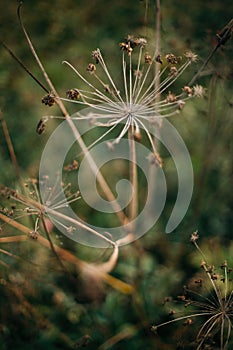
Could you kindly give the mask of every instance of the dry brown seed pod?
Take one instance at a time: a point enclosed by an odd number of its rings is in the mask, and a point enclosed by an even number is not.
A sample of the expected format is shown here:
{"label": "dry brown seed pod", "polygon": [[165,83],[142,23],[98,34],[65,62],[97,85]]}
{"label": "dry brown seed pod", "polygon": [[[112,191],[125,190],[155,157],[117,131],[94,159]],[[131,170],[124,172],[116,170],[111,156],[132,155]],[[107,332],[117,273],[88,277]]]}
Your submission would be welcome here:
{"label": "dry brown seed pod", "polygon": [[178,62],[178,61],[177,57],[173,54],[169,53],[171,54],[167,54],[165,57],[168,63],[171,64],[177,64]]}
{"label": "dry brown seed pod", "polygon": [[193,321],[191,318],[187,318],[183,324],[184,326],[189,325],[190,325],[194,322]]}
{"label": "dry brown seed pod", "polygon": [[80,98],[80,93],[78,89],[74,88],[71,89],[66,92],[67,99],[68,98],[72,100],[76,100]]}
{"label": "dry brown seed pod", "polygon": [[187,86],[184,86],[183,90],[188,96],[192,96],[193,95],[193,91],[191,87]]}
{"label": "dry brown seed pod", "polygon": [[147,43],[147,40],[144,38],[135,38],[131,35],[127,35],[129,36],[125,39],[125,43],[131,45],[129,46],[133,49],[135,47],[140,45],[144,47]]}
{"label": "dry brown seed pod", "polygon": [[168,96],[167,94],[166,102],[169,103],[176,102],[177,100],[177,99],[174,93],[173,93],[169,91]]}
{"label": "dry brown seed pod", "polygon": [[98,64],[100,60],[100,56],[101,58],[99,50],[95,50],[93,51],[92,52],[92,57],[95,61],[97,65]]}
{"label": "dry brown seed pod", "polygon": [[155,59],[155,61],[161,64],[163,63],[161,57],[161,56],[162,55],[158,54]]}
{"label": "dry brown seed pod", "polygon": [[37,125],[36,132],[40,135],[45,131],[46,125],[46,121],[48,121],[42,118]]}
{"label": "dry brown seed pod", "polygon": [[128,55],[132,55],[131,54],[133,50],[133,49],[130,45],[130,43],[121,42],[119,45],[120,47],[123,51],[127,51]]}
{"label": "dry brown seed pod", "polygon": [[89,63],[86,69],[88,71],[92,73],[96,71],[96,67],[93,63]]}
{"label": "dry brown seed pod", "polygon": [[176,76],[178,71],[176,67],[175,66],[171,66],[173,67],[170,67],[170,71],[169,76]]}
{"label": "dry brown seed pod", "polygon": [[41,102],[46,105],[50,107],[54,105],[55,103],[55,99],[53,95],[51,94],[49,94],[43,97]]}
{"label": "dry brown seed pod", "polygon": [[68,164],[68,165],[64,167],[64,171],[68,172],[77,170],[79,166],[79,163],[74,159],[71,164]]}
{"label": "dry brown seed pod", "polygon": [[145,53],[144,60],[145,58],[145,63],[150,64],[152,64],[152,59],[151,55],[148,54],[150,53]]}

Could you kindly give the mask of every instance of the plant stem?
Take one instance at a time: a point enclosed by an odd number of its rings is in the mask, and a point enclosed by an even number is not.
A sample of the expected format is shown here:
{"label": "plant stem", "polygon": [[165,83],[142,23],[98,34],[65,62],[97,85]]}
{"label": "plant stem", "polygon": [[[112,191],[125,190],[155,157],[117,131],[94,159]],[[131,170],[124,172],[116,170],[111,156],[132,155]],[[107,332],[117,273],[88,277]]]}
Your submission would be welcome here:
{"label": "plant stem", "polygon": [[[161,11],[160,0],[155,0],[156,14],[155,35],[155,58],[160,52],[160,47],[161,25]],[[159,92],[160,80],[160,73],[159,75],[160,67],[160,63],[156,62],[155,67],[155,77],[157,77],[154,82],[154,87],[157,92],[155,102],[155,106],[160,100],[161,96]],[[150,190],[153,194],[154,192],[156,177],[156,166],[150,166],[149,171],[149,178]],[[153,140],[154,148],[156,150],[159,160],[160,158],[158,148],[159,144],[157,139],[154,135],[152,139]],[[162,124],[162,120],[158,123],[155,119],[155,126],[153,127],[161,128]],[[156,131],[159,132],[159,130]]]}
{"label": "plant stem", "polygon": [[198,71],[191,80],[188,85],[191,86],[192,86],[194,82],[198,79],[201,73],[207,65],[214,55],[216,51],[230,39],[232,35],[233,29],[233,19],[231,19],[225,27],[221,30],[220,34],[217,35],[218,42],[207,58],[199,69]]}
{"label": "plant stem", "polygon": [[[134,292],[134,288],[130,285],[110,275],[104,271],[101,267],[102,264],[90,264],[77,258],[77,257],[65,249],[58,246],[54,243],[54,248],[59,255],[61,259],[68,262],[74,264],[81,272],[85,272],[92,273],[96,277],[101,279],[114,288],[126,294],[131,294]],[[0,213],[0,219],[15,228],[21,232],[25,233],[25,235],[14,236],[12,237],[0,237],[0,243],[6,243],[20,241],[26,241],[31,235],[31,229],[4,215],[4,214]],[[34,242],[38,242],[45,247],[51,249],[51,245],[47,239],[40,235],[38,235]]]}
{"label": "plant stem", "polygon": [[16,173],[18,178],[21,189],[24,191],[24,187],[21,175],[21,173],[17,158],[15,153],[13,145],[8,128],[5,120],[3,117],[1,110],[0,111],[0,119],[2,126],[4,135],[6,142],[10,155]]}
{"label": "plant stem", "polygon": [[[18,15],[20,22],[21,26],[27,41],[31,51],[46,81],[55,97],[56,102],[67,121],[77,141],[85,155],[88,155],[88,160],[91,167],[94,173],[97,167],[93,159],[89,153],[87,148],[80,134],[68,113],[63,103],[60,99],[58,94],[43,66],[33,46],[30,38],[27,32],[21,19],[20,10],[21,6],[19,4],[18,11]],[[120,206],[116,203],[114,195],[105,179],[99,170],[96,174],[97,180],[103,191],[108,201],[112,202],[113,207],[122,225],[128,224],[128,219],[125,215]]]}
{"label": "plant stem", "polygon": [[[138,213],[138,183],[136,155],[136,151],[135,142],[133,134],[134,130],[133,129],[133,125],[131,125],[131,126],[128,133],[129,144],[130,152],[130,182],[132,185],[133,191],[132,195],[132,199],[130,203],[129,212],[129,217],[130,221],[135,219],[137,217]],[[134,228],[132,228],[132,232],[134,232]]]}

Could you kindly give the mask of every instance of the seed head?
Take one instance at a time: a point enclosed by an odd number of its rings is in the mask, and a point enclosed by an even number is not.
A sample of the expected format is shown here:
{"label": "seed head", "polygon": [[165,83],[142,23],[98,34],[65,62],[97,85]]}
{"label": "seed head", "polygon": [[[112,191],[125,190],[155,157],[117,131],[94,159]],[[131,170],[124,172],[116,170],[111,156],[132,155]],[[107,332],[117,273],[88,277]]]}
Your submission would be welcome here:
{"label": "seed head", "polygon": [[199,238],[198,231],[196,231],[192,233],[191,236],[190,241],[192,242],[196,242]]}
{"label": "seed head", "polygon": [[196,62],[198,59],[198,55],[194,54],[193,52],[189,50],[189,52],[188,50],[185,54],[186,59],[187,58],[192,62]]}
{"label": "seed head", "polygon": [[177,57],[173,54],[171,52],[169,55],[168,53],[165,57],[168,63],[171,64],[175,64],[179,63],[182,59],[182,58],[181,56]]}
{"label": "seed head", "polygon": [[[148,52],[143,53],[146,43],[146,39],[139,37],[135,37],[129,35],[119,44],[122,51],[122,86],[119,88],[114,80],[110,71],[99,49],[92,51],[92,55],[99,67],[97,73],[95,64],[89,62],[87,69],[91,74],[92,80],[88,81],[82,74],[69,63],[65,62],[87,86],[86,90],[78,89],[73,89],[68,92],[67,98],[73,102],[81,105],[85,107],[90,107],[95,111],[94,116],[90,117],[95,125],[101,127],[101,126],[113,129],[117,126],[123,125],[122,129],[113,142],[117,144],[125,135],[130,130],[134,130],[134,137],[138,138],[139,133],[138,130],[143,129],[149,140],[152,150],[152,154],[156,155],[154,163],[160,166],[162,163],[150,133],[150,125],[155,125],[156,120],[176,114],[184,107],[186,100],[192,96],[191,92],[192,88],[185,87],[182,93],[176,94],[168,90],[171,86],[181,75],[187,67],[191,64],[190,53],[184,57],[187,59],[182,63],[182,58],[171,53],[165,56],[167,62],[155,76],[153,67],[158,63],[162,64],[161,54],[157,54],[152,55]],[[200,88],[195,87],[195,91],[196,95],[200,96]],[[100,68],[104,74],[99,75]],[[89,116],[83,116],[82,119],[89,118]],[[136,60],[131,57],[136,54]],[[158,87],[156,81],[161,81]],[[81,120],[79,113],[77,119]]]}
{"label": "seed head", "polygon": [[144,57],[145,61],[145,63],[150,64],[152,64],[152,58],[147,52]]}
{"label": "seed head", "polygon": [[36,130],[39,135],[40,135],[45,131],[47,120],[48,122],[48,118],[41,118],[37,125],[37,126]]}
{"label": "seed head", "polygon": [[90,63],[89,63],[86,69],[88,71],[92,73],[96,71],[96,66],[94,64]]}
{"label": "seed head", "polygon": [[193,88],[193,95],[196,97],[203,97],[204,93],[205,93],[205,89],[200,85],[195,85]]}
{"label": "seed head", "polygon": [[188,96],[192,96],[193,95],[193,91],[191,87],[187,86],[184,86],[183,90]]}
{"label": "seed head", "polygon": [[54,105],[55,103],[55,98],[53,94],[49,94],[45,96],[44,96],[41,101],[42,103],[50,107]]}
{"label": "seed head", "polygon": [[92,50],[92,55],[93,59],[95,59],[96,64],[98,64],[100,59],[99,51],[98,50],[94,50],[93,52]]}
{"label": "seed head", "polygon": [[76,100],[80,98],[80,93],[78,89],[74,88],[71,89],[66,92],[66,94],[67,98],[72,100]]}
{"label": "seed head", "polygon": [[[201,266],[203,270],[201,277],[192,279],[187,286],[184,287],[184,294],[177,297],[177,300],[186,308],[184,316],[178,316],[173,319],[163,323],[153,326],[157,331],[160,327],[183,320],[183,325],[199,325],[199,323],[193,320],[200,320],[200,327],[195,338],[196,350],[206,349],[210,341],[217,343],[218,349],[221,350],[227,350],[231,334],[233,319],[233,297],[232,280],[228,273],[230,273],[225,260],[221,265],[223,275],[220,275],[215,269],[213,265],[209,265],[206,259],[202,261]],[[197,243],[199,237],[196,231],[191,236],[191,241],[194,242],[196,248],[201,257],[206,258],[202,250]],[[189,315],[187,313],[189,309],[191,309]]]}

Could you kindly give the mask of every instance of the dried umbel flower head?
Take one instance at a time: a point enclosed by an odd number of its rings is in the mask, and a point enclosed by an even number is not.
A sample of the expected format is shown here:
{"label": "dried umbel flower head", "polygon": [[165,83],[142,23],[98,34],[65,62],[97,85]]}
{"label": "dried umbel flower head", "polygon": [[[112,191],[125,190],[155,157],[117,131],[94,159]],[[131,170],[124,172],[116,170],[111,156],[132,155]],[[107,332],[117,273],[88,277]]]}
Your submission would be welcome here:
{"label": "dried umbel flower head", "polygon": [[[73,230],[78,229],[73,227],[69,221],[65,223],[60,217],[59,210],[67,206],[67,203],[70,204],[77,201],[80,197],[79,191],[71,191],[71,183],[62,183],[62,190],[60,190],[59,180],[61,181],[59,176],[57,176],[57,181],[51,187],[49,177],[44,176],[42,181],[38,183],[37,179],[29,178],[24,184],[25,190],[25,194],[21,194],[17,191],[15,191],[6,187],[1,187],[0,196],[12,201],[14,204],[14,209],[0,208],[0,212],[7,216],[11,216],[16,221],[29,216],[33,218],[34,226],[31,231],[31,237],[36,239],[42,226],[44,226],[39,224],[46,218],[50,218],[53,212],[55,216],[54,221],[58,222],[62,221],[61,225],[66,225],[65,227],[68,233]],[[38,185],[44,187],[46,195],[46,203],[42,205],[39,193]],[[77,170],[78,164],[75,159],[66,172]]]}
{"label": "dried umbel flower head", "polygon": [[[30,232],[30,238],[37,239],[41,231],[48,230],[51,223],[55,223],[58,227],[62,227],[66,231],[67,236],[72,237],[83,229],[89,233],[97,235],[110,244],[115,246],[115,243],[109,238],[98,232],[84,223],[69,216],[62,212],[64,208],[75,203],[81,198],[79,190],[72,190],[71,182],[63,182],[60,175],[58,172],[55,179],[51,178],[47,175],[42,176],[39,181],[30,177],[25,183],[25,194],[21,194],[20,192],[10,189],[4,186],[0,186],[0,198],[2,197],[14,203],[14,206],[10,208],[0,208],[0,213],[4,214],[4,217],[10,217],[12,220],[17,221],[25,217],[31,217],[34,224]],[[79,166],[78,162],[74,159],[71,164],[66,165],[64,168],[64,175],[66,180],[70,172],[76,172]],[[40,190],[43,189],[44,198],[42,204],[39,192],[38,185],[40,186]],[[48,226],[48,219],[50,224]]]}
{"label": "dried umbel flower head", "polygon": [[[184,57],[176,56],[171,53],[164,56],[167,63],[163,65],[163,61],[161,55],[156,54],[152,55],[148,52],[143,53],[147,43],[145,38],[136,38],[130,35],[119,45],[122,51],[122,75],[123,79],[122,86],[119,88],[115,82],[109,69],[99,49],[92,51],[92,57],[98,66],[91,63],[87,65],[87,69],[91,74],[91,80],[87,78],[78,70],[68,62],[64,62],[72,69],[87,87],[87,89],[78,88],[77,99],[75,93],[69,93],[68,98],[63,100],[69,100],[85,107],[92,107],[92,118],[95,122],[96,126],[108,127],[112,130],[117,126],[123,125],[119,134],[116,138],[113,143],[118,143],[130,129],[133,135],[139,135],[138,130],[142,129],[147,136],[151,145],[153,153],[157,154],[148,125],[148,123],[153,122],[157,118],[168,117],[177,113],[184,107],[185,101],[194,95],[199,97],[200,93],[200,89],[194,94],[192,86],[188,88],[191,90],[187,93],[186,89],[177,94],[168,90],[190,64],[196,60],[197,56],[190,51],[185,53]],[[88,116],[82,116],[74,114],[72,118],[83,119],[88,119]],[[161,65],[161,69],[155,76],[154,69],[157,64]],[[156,81],[162,81],[157,87]]]}
{"label": "dried umbel flower head", "polygon": [[202,259],[201,266],[203,273],[200,277],[195,277],[190,281],[189,285],[184,287],[184,292],[182,296],[178,296],[177,299],[179,302],[184,304],[186,311],[186,315],[182,316],[177,316],[177,312],[172,314],[176,316],[174,319],[152,327],[152,331],[158,330],[159,328],[169,324],[181,321],[186,325],[192,325],[197,318],[200,322],[200,325],[196,335],[196,350],[206,349],[207,344],[211,341],[218,345],[218,349],[224,350],[228,349],[229,342],[233,325],[233,301],[232,270],[228,265],[226,260],[222,262],[218,271],[213,265],[209,265],[205,256],[198,243],[199,236],[196,230],[191,236],[190,240],[196,248]]}

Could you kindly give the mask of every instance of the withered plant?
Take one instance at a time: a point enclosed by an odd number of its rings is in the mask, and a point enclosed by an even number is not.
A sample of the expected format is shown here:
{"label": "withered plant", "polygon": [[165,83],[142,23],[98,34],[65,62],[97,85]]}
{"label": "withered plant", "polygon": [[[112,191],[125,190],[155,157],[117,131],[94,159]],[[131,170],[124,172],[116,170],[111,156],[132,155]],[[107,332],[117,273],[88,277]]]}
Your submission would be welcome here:
{"label": "withered plant", "polygon": [[[210,348],[228,349],[228,345],[231,335],[233,324],[233,299],[232,276],[232,268],[228,266],[227,261],[223,261],[218,268],[209,263],[204,253],[198,243],[199,235],[195,231],[191,236],[191,240],[202,260],[200,266],[203,271],[192,278],[188,284],[183,289],[183,294],[177,296],[176,303],[184,305],[185,311],[182,316],[182,311],[175,312],[175,301],[173,301],[173,307],[170,308],[169,315],[171,319],[158,325],[152,326],[152,331],[157,332],[162,327],[179,322],[192,330],[192,335],[195,331],[195,336],[192,340],[196,345],[195,347],[197,350]],[[166,298],[165,303],[171,305],[172,301],[170,298]]]}
{"label": "withered plant", "polygon": [[[122,340],[134,336],[138,330],[148,328],[150,323],[142,304],[133,285],[111,275],[118,261],[119,247],[136,240],[134,221],[140,213],[141,191],[136,148],[137,143],[145,144],[149,148],[148,161],[153,179],[155,169],[163,167],[158,144],[151,130],[155,130],[158,135],[164,118],[177,115],[182,112],[189,99],[205,95],[206,89],[198,84],[198,79],[217,50],[231,38],[233,24],[231,20],[217,36],[217,42],[209,55],[193,77],[187,81],[179,91],[175,91],[175,84],[191,64],[199,64],[198,55],[190,50],[176,54],[169,52],[161,53],[160,36],[160,1],[156,1],[156,36],[151,46],[145,37],[127,34],[116,47],[121,53],[121,67],[118,73],[121,77],[121,81],[111,73],[111,62],[104,58],[104,53],[98,48],[93,50],[90,56],[90,61],[84,69],[77,68],[75,63],[63,62],[77,76],[77,86],[72,87],[62,95],[58,93],[40,59],[22,20],[21,10],[22,4],[18,6],[18,18],[27,43],[38,67],[44,78],[43,83],[36,77],[3,41],[3,46],[19,64],[46,93],[40,101],[49,108],[55,105],[59,106],[60,116],[49,115],[41,116],[36,128],[38,134],[42,136],[51,120],[66,121],[75,139],[79,152],[72,162],[63,166],[64,179],[57,175],[55,183],[51,185],[49,177],[23,179],[5,119],[0,114],[2,127],[8,150],[18,178],[18,185],[13,189],[4,184],[0,187],[2,202],[0,209],[1,230],[0,235],[0,253],[5,259],[0,260],[1,267],[9,272],[0,274],[0,284],[11,301],[15,299],[22,304],[21,312],[30,319],[34,319],[38,328],[54,329],[54,325],[27,300],[25,289],[32,298],[35,293],[26,277],[22,281],[20,274],[13,278],[15,271],[7,260],[12,257],[16,261],[28,261],[26,256],[10,251],[9,246],[26,242],[30,245],[40,245],[50,251],[58,264],[57,270],[70,278],[71,285],[83,282],[83,292],[91,301],[100,299],[104,283],[125,295],[133,295],[139,320],[137,324],[127,328],[103,343],[100,349],[106,349]],[[219,334],[221,350],[226,349],[230,338],[232,325],[232,287],[229,278],[230,271],[225,261],[222,265],[222,277],[218,276],[207,262],[197,242],[197,234],[193,234],[192,241],[203,258],[202,267],[212,289],[213,296],[202,296],[201,292],[193,292],[190,288],[185,288],[183,300],[187,307],[198,307],[198,311],[161,324],[153,327],[154,330],[179,320],[192,323],[193,318],[203,317],[204,321],[196,337],[197,349],[202,349],[207,340]],[[96,174],[96,178],[102,197],[111,204],[116,224],[122,226],[122,236],[115,239],[111,234],[94,229],[88,222],[70,217],[62,212],[63,208],[75,204],[76,211],[83,194],[78,189],[72,190],[72,185],[68,180],[69,174],[79,172],[79,163],[86,155],[92,172]],[[89,151],[109,135],[115,135],[106,145],[112,152],[125,138],[129,146],[129,155],[126,172],[133,189],[129,204],[122,209],[110,184],[110,175],[98,168],[95,160]],[[87,262],[76,256],[74,250],[62,246],[57,240],[57,231],[54,224],[64,229],[73,244],[72,238],[81,230],[101,240],[105,248],[105,255],[100,257],[97,262]],[[86,140],[80,131],[78,122],[84,120],[95,126],[100,133],[93,141]],[[60,331],[59,336],[70,347],[86,346],[90,339],[89,333],[74,343]],[[56,305],[61,305],[65,298],[60,290],[54,292],[53,299]],[[38,186],[43,187],[47,197],[42,201]],[[67,108],[72,102],[72,108],[77,107],[77,112],[70,114]],[[91,113],[82,114],[82,108],[91,108]],[[140,256],[141,249],[137,242],[135,246]],[[202,287],[203,281],[199,280],[196,285]],[[35,262],[29,261],[31,267]]]}

